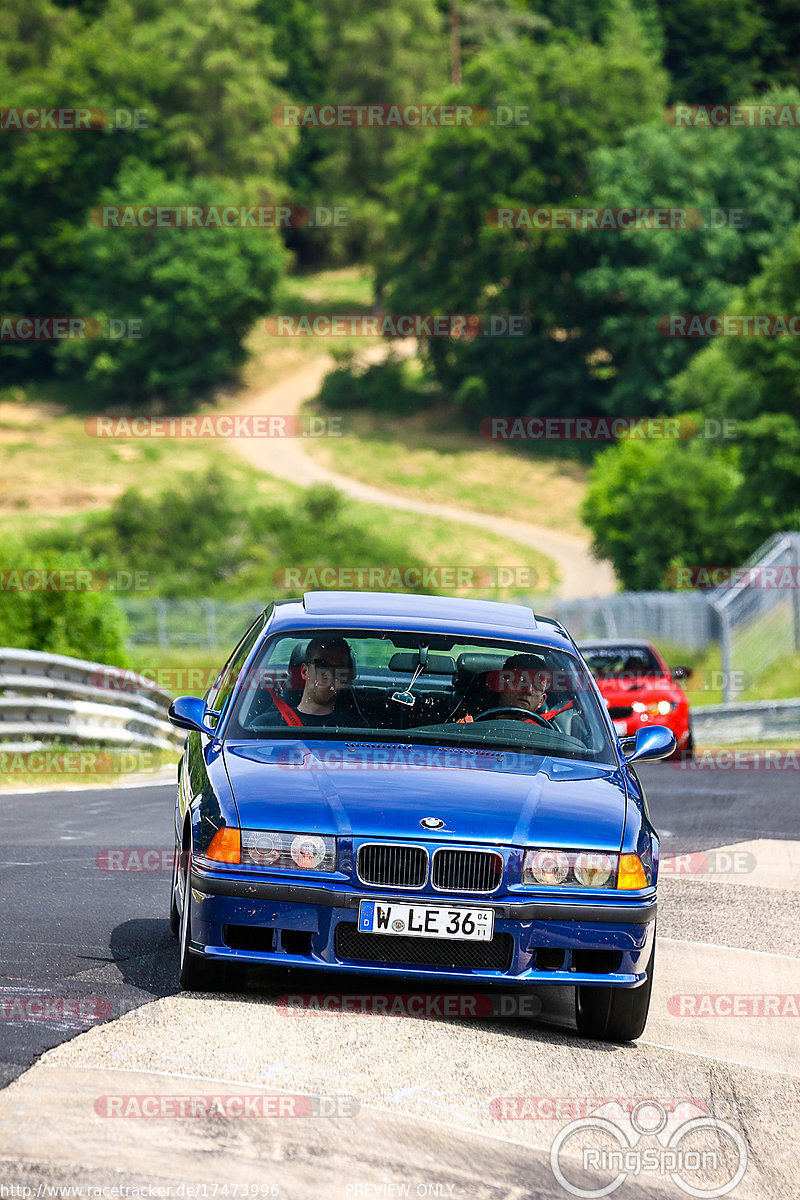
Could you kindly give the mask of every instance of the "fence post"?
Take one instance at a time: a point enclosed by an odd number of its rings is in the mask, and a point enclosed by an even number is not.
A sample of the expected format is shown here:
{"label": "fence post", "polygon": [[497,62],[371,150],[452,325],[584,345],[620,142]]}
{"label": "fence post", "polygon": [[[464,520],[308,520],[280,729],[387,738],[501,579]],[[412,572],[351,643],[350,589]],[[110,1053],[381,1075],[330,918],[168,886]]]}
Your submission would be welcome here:
{"label": "fence post", "polygon": [[800,540],[795,534],[791,541],[791,556],[794,567],[791,592],[792,592],[794,634],[794,651],[800,651]]}
{"label": "fence post", "polygon": [[159,648],[163,650],[168,649],[167,614],[166,602],[161,598],[155,600],[155,605],[157,621],[157,636]]}
{"label": "fence post", "polygon": [[208,650],[216,650],[218,645],[216,613],[216,607],[214,602],[208,599],[203,600],[206,617],[206,638]]}

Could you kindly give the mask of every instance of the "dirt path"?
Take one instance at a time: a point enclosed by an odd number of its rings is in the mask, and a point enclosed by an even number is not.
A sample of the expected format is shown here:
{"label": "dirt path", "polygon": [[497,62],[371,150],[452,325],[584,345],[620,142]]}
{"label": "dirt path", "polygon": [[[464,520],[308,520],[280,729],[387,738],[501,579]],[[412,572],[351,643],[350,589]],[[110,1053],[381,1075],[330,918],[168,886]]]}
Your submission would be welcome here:
{"label": "dirt path", "polygon": [[[555,593],[566,598],[609,595],[617,589],[611,564],[593,559],[589,550],[589,540],[511,518],[478,512],[453,505],[443,505],[392,493],[350,478],[321,465],[308,455],[301,439],[238,438],[235,447],[249,462],[270,475],[305,486],[320,482],[333,484],[344,494],[356,500],[400,510],[419,513],[473,526],[492,534],[513,539],[550,557],[556,562],[562,580]],[[304,402],[318,394],[324,376],[336,365],[328,355],[315,358],[278,383],[243,401],[238,401],[230,411],[240,414],[267,414],[296,415]],[[386,354],[382,346],[365,353],[363,359],[376,361]],[[394,348],[410,352],[417,347],[412,343]]]}

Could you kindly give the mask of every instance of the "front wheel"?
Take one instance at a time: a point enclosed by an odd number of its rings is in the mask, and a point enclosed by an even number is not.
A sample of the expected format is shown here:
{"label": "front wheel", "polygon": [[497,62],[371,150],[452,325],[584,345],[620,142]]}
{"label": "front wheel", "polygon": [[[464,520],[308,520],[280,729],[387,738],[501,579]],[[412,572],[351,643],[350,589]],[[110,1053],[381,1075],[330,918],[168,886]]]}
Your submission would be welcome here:
{"label": "front wheel", "polygon": [[183,876],[184,885],[183,908],[180,918],[180,985],[183,990],[194,991],[224,991],[229,983],[227,964],[206,959],[192,952],[190,948],[191,936],[192,895],[191,890],[191,856],[187,851],[184,856],[187,862]]}
{"label": "front wheel", "polygon": [[578,1033],[589,1038],[614,1042],[624,1042],[636,1039],[642,1034],[647,1020],[652,988],[655,952],[655,938],[644,982],[636,988],[625,988],[579,985],[576,989],[576,1003],[575,1008]]}

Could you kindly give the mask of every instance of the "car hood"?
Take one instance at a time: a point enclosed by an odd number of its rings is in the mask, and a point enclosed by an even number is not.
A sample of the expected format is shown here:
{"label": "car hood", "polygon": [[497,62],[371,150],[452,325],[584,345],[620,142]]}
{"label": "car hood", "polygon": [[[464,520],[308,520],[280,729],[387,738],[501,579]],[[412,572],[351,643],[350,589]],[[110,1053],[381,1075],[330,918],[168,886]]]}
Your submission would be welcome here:
{"label": "car hood", "polygon": [[[627,797],[620,768],[541,756],[430,746],[293,740],[225,743],[223,755],[243,827],[357,836],[570,847],[615,851],[621,849]],[[427,816],[445,821],[443,830],[432,833],[419,824]]]}

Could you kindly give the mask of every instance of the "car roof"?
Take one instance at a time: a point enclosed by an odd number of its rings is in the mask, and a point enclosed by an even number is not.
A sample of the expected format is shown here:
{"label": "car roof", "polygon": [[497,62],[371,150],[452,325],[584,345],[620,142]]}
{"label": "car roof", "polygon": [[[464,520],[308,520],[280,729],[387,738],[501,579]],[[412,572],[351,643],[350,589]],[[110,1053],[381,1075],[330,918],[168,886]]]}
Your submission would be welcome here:
{"label": "car roof", "polygon": [[535,615],[531,608],[523,605],[492,601],[404,593],[341,591],[306,592],[302,598],[275,602],[267,629],[269,633],[292,628],[319,628],[349,626],[354,628],[388,630],[393,629],[425,633],[448,633],[478,637],[501,637],[547,644],[557,648],[572,649],[573,644],[565,629],[555,620]]}

